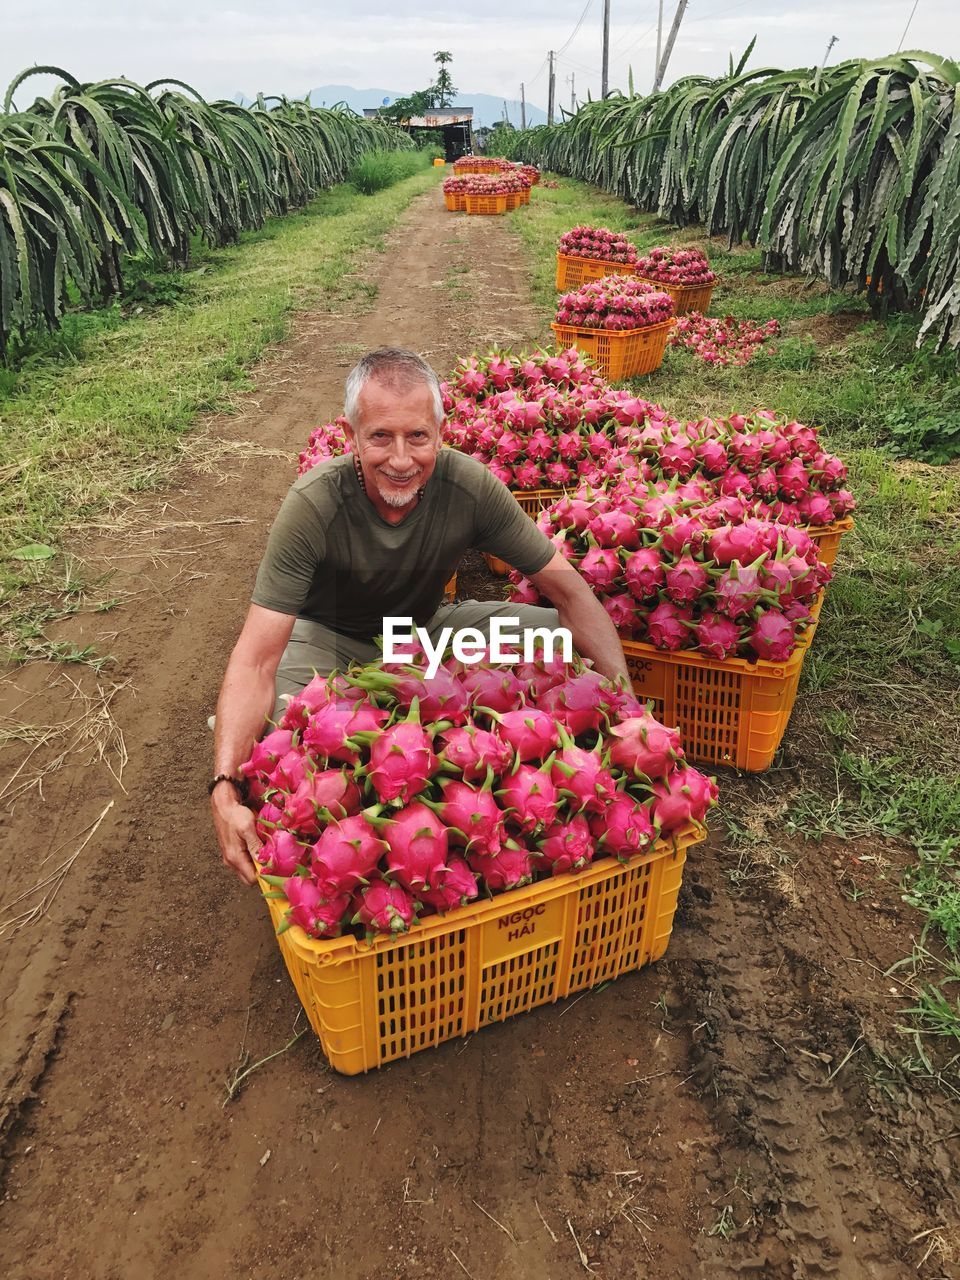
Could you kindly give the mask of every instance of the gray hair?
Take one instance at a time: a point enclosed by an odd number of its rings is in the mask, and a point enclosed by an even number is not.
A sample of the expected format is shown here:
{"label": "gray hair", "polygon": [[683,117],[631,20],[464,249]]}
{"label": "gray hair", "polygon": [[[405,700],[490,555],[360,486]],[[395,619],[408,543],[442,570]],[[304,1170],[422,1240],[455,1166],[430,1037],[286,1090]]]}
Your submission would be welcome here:
{"label": "gray hair", "polygon": [[346,379],[344,413],[351,426],[356,427],[359,396],[366,383],[372,379],[400,390],[409,390],[420,383],[429,386],[434,404],[436,422],[438,426],[442,423],[444,415],[443,403],[439,380],[435,372],[427,362],[415,352],[400,348],[382,347],[366,354],[353,368]]}

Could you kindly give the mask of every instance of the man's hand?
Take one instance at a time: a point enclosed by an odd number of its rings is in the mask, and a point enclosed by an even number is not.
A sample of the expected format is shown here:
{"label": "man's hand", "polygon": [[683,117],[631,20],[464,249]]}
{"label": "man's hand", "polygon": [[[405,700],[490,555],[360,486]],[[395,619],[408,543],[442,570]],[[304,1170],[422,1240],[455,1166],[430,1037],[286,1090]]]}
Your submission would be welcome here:
{"label": "man's hand", "polygon": [[[293,627],[294,618],[252,605],[227,667],[216,711],[213,775],[237,776],[241,763],[248,758],[253,744],[263,731],[274,704],[276,670]],[[252,856],[260,847],[252,812],[239,802],[234,788],[228,783],[222,783],[213,790],[211,802],[214,823],[224,865],[232,868],[244,884],[253,885],[256,879]]]}
{"label": "man's hand", "polygon": [[211,797],[212,816],[224,866],[232,868],[243,884],[252,885],[256,883],[254,856],[262,845],[257,834],[253,812],[237,800],[233,787],[228,784],[221,784],[214,791]]}

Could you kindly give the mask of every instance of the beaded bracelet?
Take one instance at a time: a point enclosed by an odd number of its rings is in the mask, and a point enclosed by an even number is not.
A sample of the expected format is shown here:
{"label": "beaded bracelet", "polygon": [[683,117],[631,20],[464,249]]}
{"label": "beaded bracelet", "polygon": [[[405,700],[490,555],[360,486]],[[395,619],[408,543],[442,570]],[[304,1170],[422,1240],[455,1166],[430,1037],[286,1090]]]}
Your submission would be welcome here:
{"label": "beaded bracelet", "polygon": [[212,794],[217,785],[225,781],[229,782],[234,786],[241,801],[245,801],[247,797],[248,784],[246,778],[240,778],[224,773],[222,773],[213,778],[208,785],[208,795]]}

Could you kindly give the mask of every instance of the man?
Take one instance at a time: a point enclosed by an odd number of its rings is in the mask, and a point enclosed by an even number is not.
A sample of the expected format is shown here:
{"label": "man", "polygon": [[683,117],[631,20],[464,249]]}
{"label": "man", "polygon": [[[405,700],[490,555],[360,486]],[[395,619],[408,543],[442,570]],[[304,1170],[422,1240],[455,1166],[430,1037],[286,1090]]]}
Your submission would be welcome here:
{"label": "man", "polygon": [[[583,580],[484,465],[453,450],[441,449],[442,399],[436,374],[418,354],[384,347],[365,356],[347,378],[345,408],[352,453],[312,469],[293,484],[272,527],[242,632],[229,660],[216,711],[214,781],[211,785],[212,814],[224,862],[247,884],[255,883],[253,856],[259,847],[252,811],[242,804],[239,770],[270,715],[282,712],[281,695],[299,692],[314,676],[356,662],[377,661],[384,617],[411,617],[435,639],[443,627],[488,629],[494,615],[520,618],[520,627],[568,627],[578,653],[593,660],[596,669],[612,678],[628,675],[621,645],[610,619]],[[489,552],[515,566],[556,606],[555,610],[497,602],[442,605],[443,590],[464,552],[471,548]]]}

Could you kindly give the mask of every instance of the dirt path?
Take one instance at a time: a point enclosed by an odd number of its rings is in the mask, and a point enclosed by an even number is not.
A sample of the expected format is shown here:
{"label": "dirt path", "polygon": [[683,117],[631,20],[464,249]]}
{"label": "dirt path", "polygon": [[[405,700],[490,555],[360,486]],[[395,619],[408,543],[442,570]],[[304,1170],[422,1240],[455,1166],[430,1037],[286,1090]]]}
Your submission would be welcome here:
{"label": "dirt path", "polygon": [[[203,791],[212,743],[204,725],[245,606],[266,527],[291,477],[291,459],[312,425],[338,410],[343,377],[356,352],[386,341],[415,346],[443,370],[475,343],[528,341],[540,334],[517,245],[499,220],[451,218],[432,193],[413,204],[371,272],[380,289],[366,315],[305,315],[259,375],[243,415],[212,422],[204,439],[211,472],[185,466],[168,492],[131,510],[125,535],[83,545],[91,568],[113,567],[124,608],[67,627],[71,639],[95,640],[119,660],[100,680],[109,711],[97,710],[95,673],[77,677],[104,760],[83,747],[4,816],[0,900],[6,903],[63,861],[113,800],[43,918],[0,945],[6,1162],[1,1220],[5,1277],[314,1276],[570,1280],[596,1274],[668,1280],[837,1276],[838,1280],[956,1277],[956,1114],[876,1068],[892,1034],[886,965],[900,956],[908,921],[893,889],[875,911],[844,898],[834,863],[848,852],[825,844],[806,855],[788,886],[771,874],[744,876],[736,855],[712,842],[689,865],[673,942],[664,962],[601,990],[357,1079],[330,1074],[310,1035],[252,1075],[236,1102],[221,1105],[242,1045],[254,1062],[289,1042],[298,1012],[258,894],[243,891],[216,862]],[[19,722],[55,723],[84,707],[74,687],[40,667],[18,671],[2,688],[3,712]],[[5,777],[24,756],[22,743],[1,760]]]}

